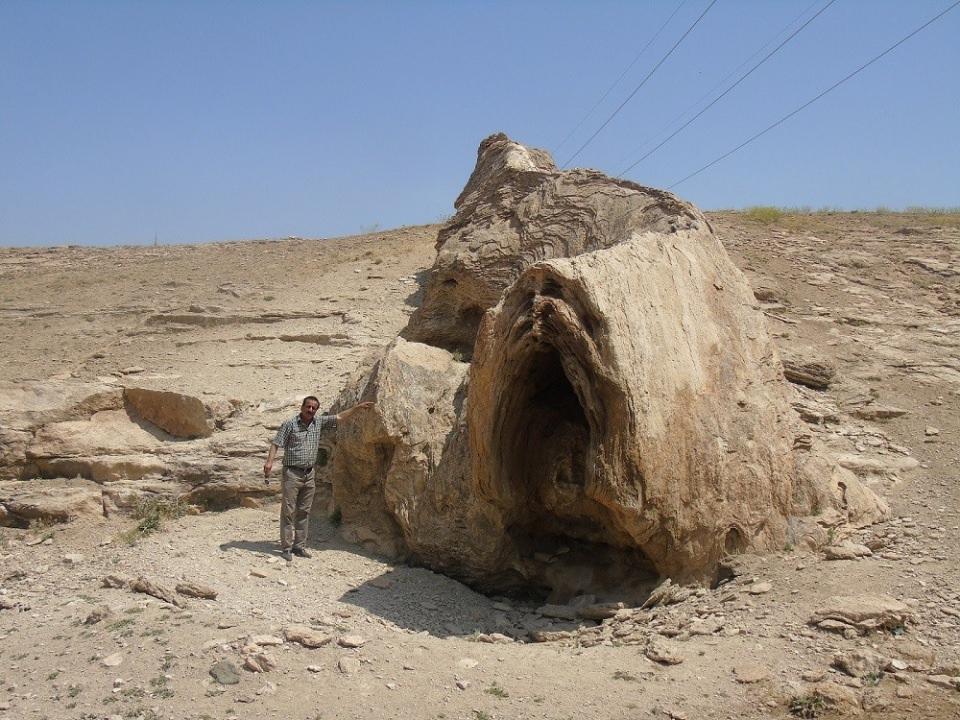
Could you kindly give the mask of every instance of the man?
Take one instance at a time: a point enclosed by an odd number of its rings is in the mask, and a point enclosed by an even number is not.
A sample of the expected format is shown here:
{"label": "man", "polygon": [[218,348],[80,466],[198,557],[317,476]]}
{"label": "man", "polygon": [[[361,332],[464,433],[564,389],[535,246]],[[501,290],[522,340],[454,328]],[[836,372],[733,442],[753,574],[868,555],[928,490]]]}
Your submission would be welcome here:
{"label": "man", "polygon": [[373,407],[373,402],[364,402],[338,414],[316,416],[320,403],[316,397],[310,395],[303,400],[299,414],[284,422],[280,427],[269,448],[268,457],[263,469],[266,484],[268,483],[278,448],[284,448],[281,488],[282,496],[280,531],[282,557],[289,563],[294,555],[306,558],[312,557],[305,547],[308,534],[309,520],[315,489],[315,467],[320,446],[321,432],[326,429],[336,430],[338,421],[345,419],[358,410]]}

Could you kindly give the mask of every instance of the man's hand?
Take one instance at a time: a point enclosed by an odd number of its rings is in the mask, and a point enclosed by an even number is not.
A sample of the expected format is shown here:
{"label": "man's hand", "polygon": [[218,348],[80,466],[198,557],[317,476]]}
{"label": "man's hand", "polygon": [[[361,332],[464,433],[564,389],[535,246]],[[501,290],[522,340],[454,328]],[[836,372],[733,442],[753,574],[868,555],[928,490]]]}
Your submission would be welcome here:
{"label": "man's hand", "polygon": [[342,420],[347,418],[354,414],[356,411],[364,409],[369,409],[374,407],[375,403],[371,401],[366,401],[358,404],[337,414],[337,419]]}
{"label": "man's hand", "polygon": [[265,480],[265,484],[269,484],[270,481],[269,476],[272,470],[273,463],[269,461],[263,466],[263,471]]}

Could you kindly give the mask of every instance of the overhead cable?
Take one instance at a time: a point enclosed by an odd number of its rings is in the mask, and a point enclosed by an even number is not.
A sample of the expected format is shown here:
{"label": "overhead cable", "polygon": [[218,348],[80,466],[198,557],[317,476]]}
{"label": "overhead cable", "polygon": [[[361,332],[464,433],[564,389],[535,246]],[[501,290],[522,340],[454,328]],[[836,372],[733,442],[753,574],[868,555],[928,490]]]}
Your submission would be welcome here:
{"label": "overhead cable", "polygon": [[822,8],[805,22],[738,79],[728,88],[666,138],[629,166],[619,173],[618,178],[623,176],[653,154],[700,117],[719,101],[728,94],[788,43],[837,0],[829,0]]}
{"label": "overhead cable", "polygon": [[640,83],[592,135],[578,149],[563,165],[563,168],[567,166],[589,145],[646,83],[656,71],[670,56],[697,25],[718,0],[712,0],[707,7],[671,48],[660,60]]}
{"label": "overhead cable", "polygon": [[828,88],[737,146],[690,174],[670,185],[667,189],[672,189],[678,185],[683,183],[720,162],[780,125],[853,77],[888,54],[955,8],[960,4],[960,0],[958,0],[941,12],[862,65]]}
{"label": "overhead cable", "polygon": [[606,99],[613,90],[639,60],[649,47],[655,42],[666,27],[687,1],[688,0],[681,0],[680,2],[667,19],[633,59],[627,67],[586,114],[583,117],[579,122],[555,148],[555,155],[568,142],[586,121]]}
{"label": "overhead cable", "polygon": [[790,30],[794,25],[817,5],[820,0],[815,0],[784,26],[763,45],[738,65],[727,73],[708,90],[704,93],[693,103],[662,126],[628,155],[641,152],[653,142],[671,129],[679,121],[698,108],[702,102],[711,96],[714,91],[723,86],[732,77],[767,49],[782,35]]}

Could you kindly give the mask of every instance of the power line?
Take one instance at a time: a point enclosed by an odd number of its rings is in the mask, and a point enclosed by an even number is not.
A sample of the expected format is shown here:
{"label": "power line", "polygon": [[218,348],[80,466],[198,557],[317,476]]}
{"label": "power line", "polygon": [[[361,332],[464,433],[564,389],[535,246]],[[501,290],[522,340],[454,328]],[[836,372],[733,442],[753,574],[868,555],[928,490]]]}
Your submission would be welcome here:
{"label": "power line", "polygon": [[636,94],[652,76],[656,71],[669,57],[696,26],[713,6],[718,0],[712,0],[707,7],[666,54],[661,59],[641,82],[616,109],[606,120],[570,158],[564,163],[563,167],[568,166],[595,138]]}
{"label": "power line", "polygon": [[627,67],[579,122],[555,148],[557,154],[560,150],[580,128],[584,123],[606,99],[612,91],[628,73],[646,51],[657,39],[670,22],[688,0],[681,0],[680,2],[667,19],[635,57]]}
{"label": "power line", "polygon": [[829,0],[825,5],[765,56],[738,79],[728,88],[670,135],[624,170],[619,173],[618,178],[623,176],[657,151],[701,116],[720,100],[728,94],[788,43],[837,0]]}
{"label": "power line", "polygon": [[751,137],[736,147],[720,156],[692,173],[668,186],[668,191],[690,179],[720,162],[800,112],[868,67],[885,56],[955,8],[960,4],[960,0],[957,1],[867,62],[813,98]]}
{"label": "power line", "polygon": [[644,150],[650,143],[654,141],[699,106],[701,102],[710,97],[713,92],[724,85],[728,80],[773,44],[775,40],[788,31],[816,5],[820,0],[815,0],[784,26],[761,47],[730,71],[688,107],[659,128],[652,136],[650,140],[646,140],[637,147],[630,155]]}

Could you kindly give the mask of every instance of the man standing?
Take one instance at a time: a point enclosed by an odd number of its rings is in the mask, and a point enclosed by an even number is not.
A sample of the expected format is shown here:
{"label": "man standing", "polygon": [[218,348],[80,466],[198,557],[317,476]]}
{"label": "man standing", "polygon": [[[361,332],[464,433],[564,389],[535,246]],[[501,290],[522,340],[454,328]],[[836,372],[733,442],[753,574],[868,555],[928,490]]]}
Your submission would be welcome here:
{"label": "man standing", "polygon": [[293,555],[309,558],[310,554],[305,547],[308,534],[309,520],[315,489],[315,467],[320,447],[321,432],[326,429],[336,430],[337,422],[346,418],[359,409],[373,407],[373,402],[364,402],[338,414],[316,416],[320,403],[316,397],[310,395],[303,400],[299,413],[282,424],[269,448],[268,457],[263,469],[267,484],[278,448],[283,448],[282,495],[280,530],[282,557],[289,562]]}

